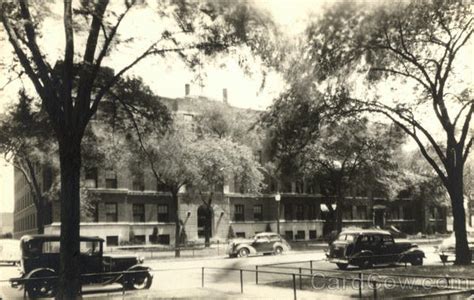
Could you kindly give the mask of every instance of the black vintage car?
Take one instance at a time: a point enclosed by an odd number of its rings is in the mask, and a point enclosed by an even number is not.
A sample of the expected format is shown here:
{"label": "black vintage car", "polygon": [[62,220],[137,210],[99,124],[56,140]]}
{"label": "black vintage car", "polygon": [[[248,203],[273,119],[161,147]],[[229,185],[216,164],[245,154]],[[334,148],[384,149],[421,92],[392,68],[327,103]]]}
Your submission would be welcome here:
{"label": "black vintage car", "polygon": [[330,245],[329,249],[326,254],[329,262],[336,263],[339,269],[345,270],[350,265],[354,265],[363,268],[368,268],[374,265],[382,264],[405,263],[410,263],[413,265],[423,265],[424,252],[415,245],[408,242],[396,242],[388,231],[373,229],[375,230],[347,230],[340,233],[336,239]]}
{"label": "black vintage car", "polygon": [[[133,256],[115,256],[103,254],[103,239],[96,237],[80,237],[80,268],[82,284],[103,284],[119,283],[126,289],[146,289],[150,287],[152,282],[152,276],[149,268],[142,265],[143,259]],[[21,258],[20,264],[21,268],[21,278],[11,278],[10,282],[13,287],[24,285],[25,290],[31,298],[42,297],[54,297],[56,290],[60,259],[59,249],[60,235],[27,235],[22,237],[20,242]]]}

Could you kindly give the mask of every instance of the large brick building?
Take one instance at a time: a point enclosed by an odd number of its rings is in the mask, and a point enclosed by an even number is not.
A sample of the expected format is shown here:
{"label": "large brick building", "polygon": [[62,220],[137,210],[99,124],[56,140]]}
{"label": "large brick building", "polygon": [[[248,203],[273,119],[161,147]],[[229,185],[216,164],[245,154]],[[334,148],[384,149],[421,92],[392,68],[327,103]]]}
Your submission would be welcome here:
{"label": "large brick building", "polygon": [[[107,246],[115,246],[128,243],[151,243],[170,244],[174,243],[176,209],[170,195],[160,189],[153,176],[144,176],[140,181],[128,170],[109,170],[94,168],[83,172],[83,180],[98,200],[91,216],[83,217],[81,224],[81,235],[97,235],[105,238]],[[247,237],[266,230],[278,231],[288,239],[293,240],[317,239],[327,233],[326,224],[328,209],[322,196],[316,193],[297,193],[295,184],[280,187],[280,200],[276,201],[276,191],[268,190],[266,194],[254,195],[239,193],[233,182],[229,182],[216,194],[212,207],[211,240],[226,241],[231,227],[236,236]],[[344,210],[344,226],[396,226],[407,232],[423,231],[431,225],[437,231],[443,231],[445,227],[442,211],[431,216],[426,208],[408,199],[400,199],[392,202],[367,195],[367,197],[348,197]],[[33,233],[36,229],[36,212],[28,186],[20,172],[15,172],[15,218],[14,235],[17,239],[25,234]],[[204,241],[205,209],[183,189],[179,194],[180,204],[179,218],[183,223],[188,240]],[[189,86],[186,85],[184,98],[162,100],[174,114],[174,119],[186,123],[192,128],[197,109],[211,100],[201,97],[190,97]],[[44,233],[60,233],[59,200],[48,203],[45,213],[46,224]],[[255,111],[233,108],[227,104],[227,91],[223,90],[224,100],[214,104],[245,114],[256,115]],[[262,150],[254,149],[257,159],[262,160]],[[38,167],[38,176],[42,182],[44,173]]]}

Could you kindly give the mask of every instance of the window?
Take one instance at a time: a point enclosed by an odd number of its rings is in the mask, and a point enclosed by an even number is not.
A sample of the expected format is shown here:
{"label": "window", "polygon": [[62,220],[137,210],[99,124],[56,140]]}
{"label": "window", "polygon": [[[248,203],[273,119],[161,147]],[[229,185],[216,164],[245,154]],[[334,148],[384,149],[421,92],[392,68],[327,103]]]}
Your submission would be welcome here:
{"label": "window", "polygon": [[383,235],[382,238],[383,243],[386,244],[393,244],[394,242],[393,237],[389,235]]}
{"label": "window", "polygon": [[245,238],[246,237],[245,232],[236,232],[236,237],[239,238]]}
{"label": "window", "polygon": [[169,245],[170,243],[170,235],[158,235],[158,243],[160,244]]}
{"label": "window", "polygon": [[313,220],[317,219],[318,215],[317,217],[317,212],[316,205],[312,204],[308,206],[308,218],[309,220]]}
{"label": "window", "polygon": [[98,179],[98,175],[97,168],[89,168],[85,170],[85,183],[86,187],[91,188],[96,188],[99,186],[97,185]]}
{"label": "window", "polygon": [[145,222],[145,209],[144,204],[133,204],[132,209],[133,207],[133,221],[136,222]]}
{"label": "window", "polygon": [[235,205],[234,220],[237,221],[245,221],[244,212],[244,205],[238,204],[239,205]]}
{"label": "window", "polygon": [[412,208],[409,206],[403,206],[403,219],[405,220],[409,220],[413,219]]}
{"label": "window", "polygon": [[116,222],[118,221],[117,214],[117,203],[106,203],[106,222]]}
{"label": "window", "polygon": [[285,239],[289,240],[293,240],[293,231],[285,231]]}
{"label": "window", "polygon": [[304,240],[305,238],[305,231],[298,230],[296,235],[296,239],[300,240]]}
{"label": "window", "polygon": [[156,190],[160,192],[164,192],[169,190],[169,188],[160,182],[157,181],[156,188]]}
{"label": "window", "polygon": [[348,220],[352,220],[353,218],[352,210],[352,206],[344,206],[343,209],[342,214],[343,212],[343,219]]}
{"label": "window", "polygon": [[263,215],[262,210],[263,212],[263,206],[261,205],[254,205],[253,211],[254,213],[254,220],[257,221],[262,221],[263,219]]}
{"label": "window", "polygon": [[309,239],[313,240],[317,238],[317,231],[315,230],[309,230]]}
{"label": "window", "polygon": [[134,238],[134,244],[146,244],[146,236],[144,235],[135,235]]}
{"label": "window", "polygon": [[138,174],[134,176],[132,184],[132,189],[135,191],[144,191],[145,189],[144,178],[143,174]]}
{"label": "window", "polygon": [[158,222],[169,222],[169,214],[168,205],[166,204],[161,204],[159,205],[158,206]]}
{"label": "window", "polygon": [[292,205],[290,204],[285,204],[284,207],[284,216],[285,220],[293,220],[293,214]]}
{"label": "window", "polygon": [[356,207],[357,213],[358,218],[363,220],[367,219],[367,208],[364,204],[363,206],[358,206]]}
{"label": "window", "polygon": [[109,246],[118,246],[119,242],[118,244],[118,236],[106,236],[106,245]]}
{"label": "window", "polygon": [[304,220],[304,206],[302,205],[296,205],[296,219],[299,220]]}
{"label": "window", "polygon": [[116,189],[117,187],[117,176],[115,172],[113,171],[107,171],[106,174],[106,188],[112,189]]}
{"label": "window", "polygon": [[396,220],[400,219],[399,209],[398,205],[397,207],[392,207],[390,211],[389,210],[389,215],[388,219]]}

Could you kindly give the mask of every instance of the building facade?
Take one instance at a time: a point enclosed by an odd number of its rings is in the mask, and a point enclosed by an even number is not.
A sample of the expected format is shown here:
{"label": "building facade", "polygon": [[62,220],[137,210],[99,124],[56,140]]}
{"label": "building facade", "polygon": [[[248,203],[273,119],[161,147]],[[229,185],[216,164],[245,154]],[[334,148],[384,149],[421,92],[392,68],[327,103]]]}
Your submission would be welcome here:
{"label": "building facade", "polygon": [[[199,199],[194,199],[184,188],[179,194],[180,205],[178,213],[169,193],[161,190],[154,177],[146,174],[140,178],[135,177],[130,170],[110,170],[91,168],[82,172],[82,180],[96,200],[90,213],[82,217],[81,228],[81,235],[100,236],[106,240],[106,247],[112,247],[129,244],[159,244],[172,245],[175,240],[175,217],[179,217],[188,241],[204,242],[204,228],[206,221],[207,210]],[[297,192],[295,183],[290,185],[286,190],[282,186],[278,198],[274,189],[258,195],[241,194],[232,182],[228,182],[221,190],[215,193],[211,211],[211,241],[225,242],[230,236],[249,237],[259,232],[268,231],[278,232],[289,240],[310,240],[319,239],[329,233],[331,218],[328,206],[336,202],[315,192],[307,193]],[[384,227],[395,226],[405,232],[412,233],[423,231],[429,226],[434,226],[437,231],[444,231],[442,222],[436,217],[431,219],[427,209],[408,199],[390,201],[369,196],[365,197],[347,197],[344,202],[343,226],[371,227],[376,226]],[[14,234],[15,238],[36,232],[36,211],[29,188],[21,173],[15,171],[15,193]],[[162,99],[174,115],[174,119],[187,125],[193,131],[193,120],[200,106],[210,103],[208,99],[201,97],[191,97],[189,86],[185,85],[185,98],[173,99]],[[46,207],[44,213],[46,222],[45,233],[60,233],[60,204],[58,200],[52,200]],[[257,112],[230,107],[227,102],[227,90],[223,89],[223,102],[215,102],[215,104],[240,113],[257,115]],[[254,149],[257,159],[262,160],[262,150]],[[43,173],[39,169],[38,174],[39,180],[43,181]]]}

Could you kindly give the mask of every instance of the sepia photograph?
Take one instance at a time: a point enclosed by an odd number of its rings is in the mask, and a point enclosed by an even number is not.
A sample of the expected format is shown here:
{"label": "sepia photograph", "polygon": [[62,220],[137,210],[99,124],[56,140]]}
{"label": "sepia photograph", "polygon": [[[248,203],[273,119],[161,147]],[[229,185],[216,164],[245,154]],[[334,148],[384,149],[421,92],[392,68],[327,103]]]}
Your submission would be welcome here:
{"label": "sepia photograph", "polygon": [[0,0],[0,299],[350,299],[474,299],[474,119],[474,0]]}

